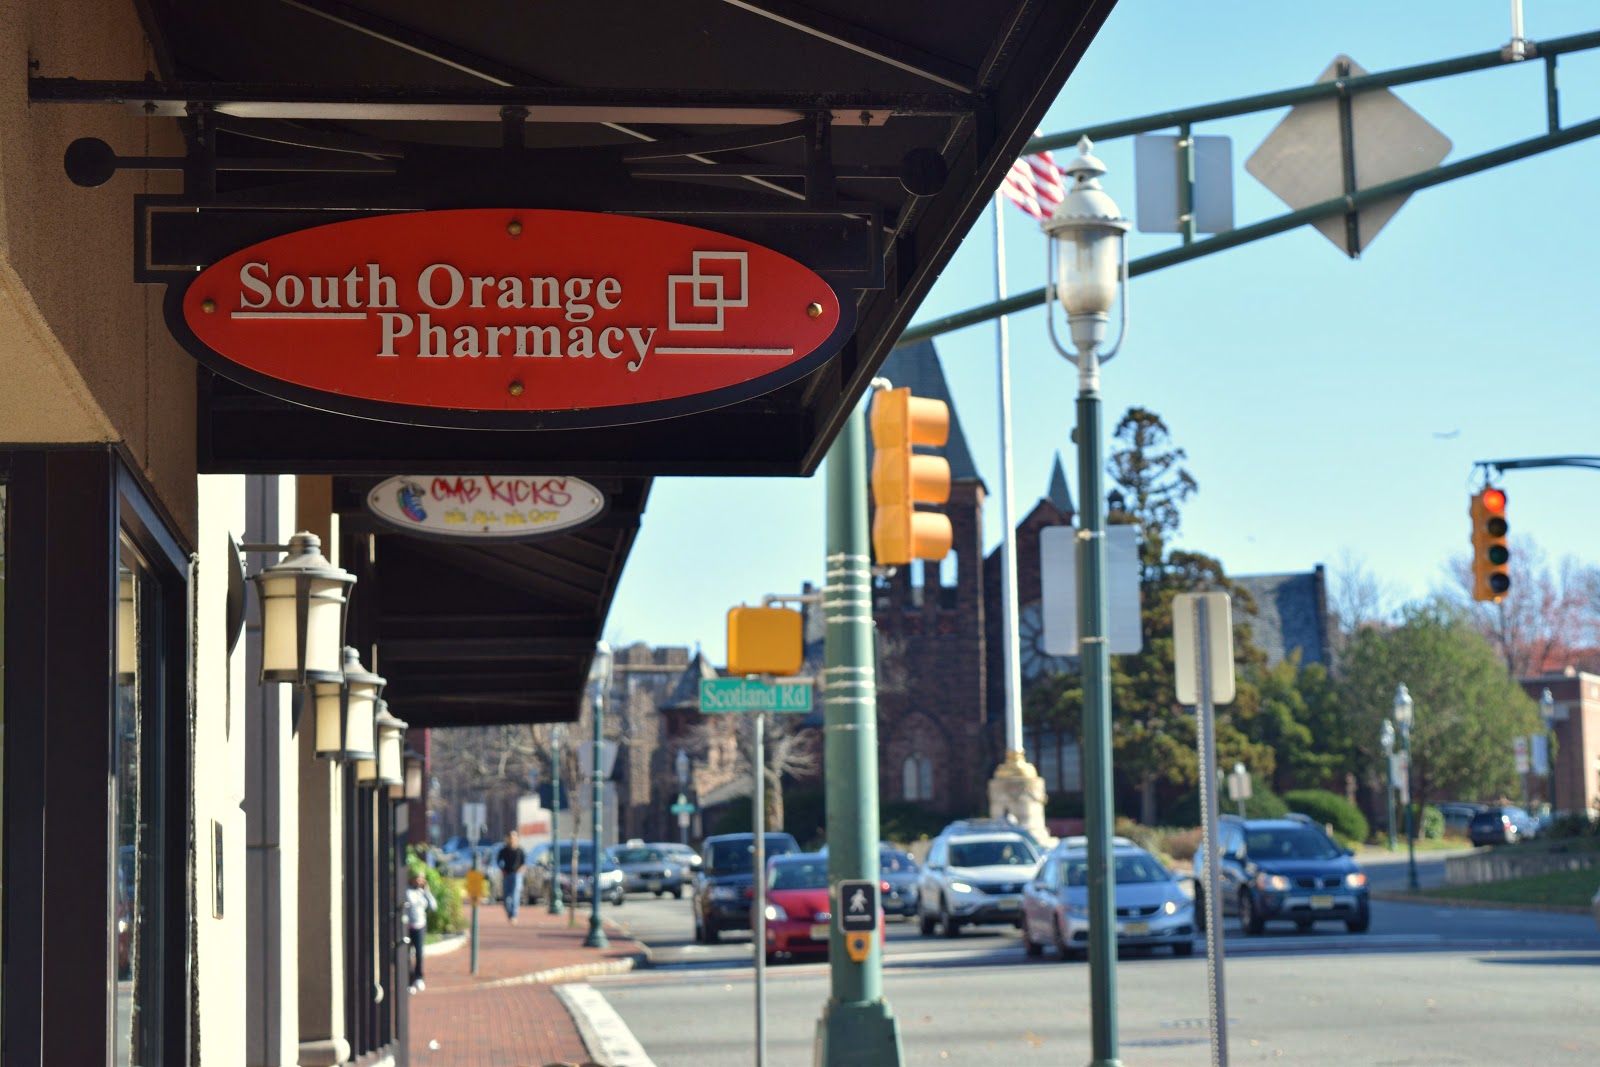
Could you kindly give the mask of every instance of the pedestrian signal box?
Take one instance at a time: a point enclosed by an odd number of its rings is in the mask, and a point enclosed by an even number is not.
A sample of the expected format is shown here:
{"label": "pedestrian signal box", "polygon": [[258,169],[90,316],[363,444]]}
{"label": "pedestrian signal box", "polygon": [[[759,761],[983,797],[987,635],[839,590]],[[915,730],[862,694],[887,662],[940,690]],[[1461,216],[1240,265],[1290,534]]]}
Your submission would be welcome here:
{"label": "pedestrian signal box", "polygon": [[1472,522],[1472,557],[1473,597],[1475,601],[1500,602],[1508,592],[1511,584],[1509,572],[1508,524],[1505,516],[1507,497],[1503,490],[1489,487],[1472,496],[1469,511]]}
{"label": "pedestrian signal box", "polygon": [[873,399],[870,416],[874,453],[871,482],[874,511],[872,534],[875,561],[881,565],[896,566],[910,563],[913,559],[940,560],[951,550],[953,535],[949,517],[936,512],[916,510],[916,504],[943,504],[949,499],[951,474],[948,462],[944,458],[914,453],[914,445],[944,446],[949,436],[949,406],[940,401],[912,396],[908,388],[878,390]]}

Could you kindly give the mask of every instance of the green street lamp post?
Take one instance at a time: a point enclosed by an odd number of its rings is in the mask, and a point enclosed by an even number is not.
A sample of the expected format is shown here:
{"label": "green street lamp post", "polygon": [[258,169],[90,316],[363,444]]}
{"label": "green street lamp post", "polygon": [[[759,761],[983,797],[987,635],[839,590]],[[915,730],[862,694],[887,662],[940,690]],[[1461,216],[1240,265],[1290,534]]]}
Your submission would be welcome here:
{"label": "green street lamp post", "polygon": [[[1115,885],[1110,850],[1114,812],[1111,773],[1111,713],[1108,645],[1109,611],[1105,596],[1107,571],[1101,430],[1100,364],[1114,356],[1126,334],[1126,235],[1131,225],[1097,182],[1107,168],[1089,152],[1093,145],[1084,137],[1078,143],[1079,155],[1062,170],[1074,183],[1043,227],[1050,243],[1053,274],[1047,289],[1058,297],[1067,318],[1075,354],[1057,341],[1053,314],[1048,316],[1052,343],[1063,356],[1076,364],[1079,374],[1076,438],[1079,460],[1079,495],[1085,506],[1078,535],[1079,625],[1083,691],[1083,750],[1085,829],[1088,846],[1088,901],[1092,1067],[1116,1067],[1119,1063],[1116,1028],[1116,953]],[[1108,319],[1121,289],[1122,323],[1117,344],[1104,349]]]}
{"label": "green street lamp post", "polygon": [[552,729],[552,778],[551,853],[552,873],[547,911],[550,915],[559,915],[564,911],[559,876],[559,859],[561,788],[560,776],[562,733],[559,725]]}
{"label": "green street lamp post", "polygon": [[1385,719],[1380,732],[1380,742],[1385,754],[1385,784],[1387,819],[1386,824],[1389,851],[1393,852],[1396,846],[1394,828],[1394,766],[1393,762],[1395,738],[1395,729],[1392,721]]}
{"label": "green street lamp post", "polygon": [[1547,800],[1553,820],[1556,812],[1556,771],[1555,712],[1553,695],[1547,686],[1542,691],[1540,702],[1541,716],[1546,729],[1547,741]]}
{"label": "green street lamp post", "polygon": [[604,867],[601,826],[604,782],[603,724],[604,706],[612,669],[612,653],[609,644],[601,640],[597,645],[591,664],[590,680],[593,685],[592,812],[592,864],[590,885],[592,906],[589,928],[583,947],[609,948],[609,942],[603,930],[601,915],[601,880]]}
{"label": "green street lamp post", "polygon": [[1414,892],[1419,888],[1415,858],[1415,828],[1414,823],[1415,801],[1412,794],[1411,755],[1411,738],[1414,710],[1414,703],[1404,683],[1398,686],[1394,702],[1394,720],[1400,728],[1405,756],[1405,784],[1406,830],[1408,849],[1408,886]]}

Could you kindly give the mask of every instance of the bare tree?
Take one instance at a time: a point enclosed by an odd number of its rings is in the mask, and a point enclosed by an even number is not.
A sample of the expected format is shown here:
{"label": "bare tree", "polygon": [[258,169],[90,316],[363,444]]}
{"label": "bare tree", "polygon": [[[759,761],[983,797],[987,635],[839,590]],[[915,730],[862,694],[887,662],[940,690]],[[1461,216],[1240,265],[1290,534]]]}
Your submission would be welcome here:
{"label": "bare tree", "polygon": [[[800,728],[798,717],[790,715],[775,715],[767,717],[764,735],[765,829],[781,830],[784,824],[784,813],[782,783],[785,776],[808,778],[821,771],[822,761],[816,730]],[[753,726],[750,715],[740,715],[731,730],[725,716],[708,717],[690,730],[685,748],[701,757],[707,768],[717,768],[722,782],[750,776],[752,771]]]}
{"label": "bare tree", "polygon": [[1367,565],[1365,559],[1348,548],[1343,548],[1331,573],[1331,588],[1329,592],[1329,607],[1342,640],[1346,640],[1357,631],[1367,626],[1380,625],[1393,619],[1400,599],[1394,585],[1375,574]]}
{"label": "bare tree", "polygon": [[1511,583],[1509,594],[1498,604],[1472,600],[1473,575],[1470,557],[1464,556],[1452,560],[1449,568],[1457,586],[1449,592],[1453,601],[1465,607],[1477,627],[1496,648],[1513,677],[1560,671],[1593,649],[1600,626],[1600,605],[1595,594],[1598,585],[1596,572],[1565,556],[1553,569],[1546,555],[1531,538],[1519,538],[1511,554],[1509,572]]}

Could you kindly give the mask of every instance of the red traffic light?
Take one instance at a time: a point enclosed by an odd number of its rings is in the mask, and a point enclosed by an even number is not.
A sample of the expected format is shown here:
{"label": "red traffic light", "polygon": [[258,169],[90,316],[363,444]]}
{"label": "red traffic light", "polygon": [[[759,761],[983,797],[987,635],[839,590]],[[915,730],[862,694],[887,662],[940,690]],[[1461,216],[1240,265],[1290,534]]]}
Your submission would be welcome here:
{"label": "red traffic light", "polygon": [[1503,515],[1506,505],[1506,494],[1501,490],[1493,488],[1486,488],[1481,495],[1483,506],[1492,515]]}

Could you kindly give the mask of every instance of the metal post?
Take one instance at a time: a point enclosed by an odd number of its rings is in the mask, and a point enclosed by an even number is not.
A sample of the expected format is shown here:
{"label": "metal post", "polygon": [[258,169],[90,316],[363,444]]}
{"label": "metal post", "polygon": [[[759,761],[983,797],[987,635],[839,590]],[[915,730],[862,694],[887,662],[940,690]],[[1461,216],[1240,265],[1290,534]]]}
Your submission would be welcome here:
{"label": "metal post", "polygon": [[1388,851],[1395,852],[1396,842],[1394,828],[1394,806],[1393,755],[1391,752],[1387,758],[1387,772],[1388,776],[1386,782]]}
{"label": "metal post", "polygon": [[477,975],[479,971],[479,898],[473,897],[471,905],[471,940],[470,971],[471,975]]}
{"label": "metal post", "polygon": [[[1000,477],[1002,532],[1001,551],[1002,639],[1005,710],[1004,728],[1006,749],[1006,765],[1021,765],[1024,750],[1021,702],[1020,661],[1018,627],[1018,583],[1016,565],[1012,419],[1009,360],[1009,334],[1006,316],[997,317],[998,376],[1001,458]],[[1002,194],[996,192],[994,202],[996,241],[996,299],[1004,301],[1006,287],[1004,230],[1002,219]]]}
{"label": "metal post", "polygon": [[558,915],[564,910],[559,879],[559,814],[561,802],[561,792],[560,773],[562,732],[557,726],[552,732],[552,799],[551,876],[550,897],[547,909],[549,914]]}
{"label": "metal post", "polygon": [[754,896],[753,941],[755,976],[755,1007],[756,1067],[766,1067],[766,915],[765,856],[764,839],[766,830],[764,772],[764,711],[756,710],[752,720],[753,732],[752,760],[753,766],[753,810],[754,850],[752,866]]}
{"label": "metal post", "polygon": [[[597,685],[593,703],[593,739],[592,762],[593,791],[592,802],[592,851],[591,899],[592,903],[589,930],[583,946],[603,949],[610,946],[604,931],[600,914],[601,904],[600,884],[603,868],[601,823],[603,799],[603,719],[605,698],[610,679],[604,677]],[[577,851],[575,840],[574,855]]]}
{"label": "metal post", "polygon": [[1403,729],[1403,736],[1406,766],[1406,795],[1405,799],[1406,819],[1406,831],[1408,847],[1408,885],[1413,892],[1419,889],[1415,858],[1415,837],[1414,814],[1416,802],[1412,787],[1411,734],[1410,724]]}
{"label": "metal post", "polygon": [[1202,806],[1204,854],[1206,861],[1207,886],[1203,903],[1206,908],[1207,974],[1210,1015],[1212,1067],[1224,1067],[1227,1063],[1227,1021],[1223,975],[1224,947],[1222,924],[1220,865],[1218,851],[1219,801],[1216,786],[1215,712],[1212,697],[1213,681],[1210,668],[1208,603],[1204,597],[1195,600],[1197,677],[1198,687],[1197,722],[1199,727],[1201,765],[1199,779]]}
{"label": "metal post", "polygon": [[1077,402],[1080,503],[1082,527],[1078,535],[1079,611],[1080,655],[1083,685],[1085,831],[1088,841],[1088,880],[1090,995],[1093,1067],[1119,1067],[1118,1051],[1115,966],[1117,949],[1114,872],[1110,852],[1114,813],[1111,774],[1111,719],[1108,645],[1108,608],[1104,598],[1107,567],[1104,537],[1104,504],[1098,353],[1091,345],[1079,354],[1080,390]]}
{"label": "metal post", "polygon": [[[823,679],[826,824],[829,847],[829,881],[835,892],[839,881],[878,877],[878,795],[875,674],[867,510],[865,415],[859,407],[850,416],[827,456],[826,576],[823,602],[826,625]],[[849,958],[840,926],[832,922],[830,934],[830,995],[817,1025],[814,1063],[819,1067],[898,1067],[903,1059],[897,1022],[882,993],[882,949],[874,937],[867,958],[859,964]]]}

